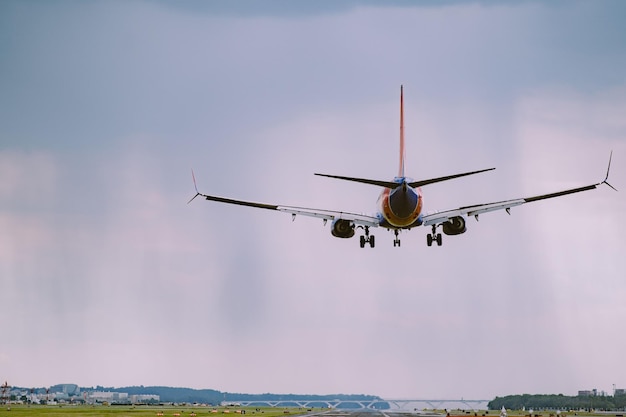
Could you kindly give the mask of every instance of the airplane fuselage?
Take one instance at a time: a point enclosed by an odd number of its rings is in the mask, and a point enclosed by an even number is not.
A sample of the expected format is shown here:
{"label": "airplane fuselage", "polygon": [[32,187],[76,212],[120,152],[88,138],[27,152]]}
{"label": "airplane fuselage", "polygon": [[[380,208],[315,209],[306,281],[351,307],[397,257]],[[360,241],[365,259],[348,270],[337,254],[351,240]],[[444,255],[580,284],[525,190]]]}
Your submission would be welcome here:
{"label": "airplane fuselage", "polygon": [[378,203],[380,212],[381,227],[397,229],[414,227],[422,224],[421,214],[423,203],[422,193],[420,188],[412,188],[405,177],[395,177],[393,182],[401,185],[393,189],[389,188],[385,188],[379,196]]}

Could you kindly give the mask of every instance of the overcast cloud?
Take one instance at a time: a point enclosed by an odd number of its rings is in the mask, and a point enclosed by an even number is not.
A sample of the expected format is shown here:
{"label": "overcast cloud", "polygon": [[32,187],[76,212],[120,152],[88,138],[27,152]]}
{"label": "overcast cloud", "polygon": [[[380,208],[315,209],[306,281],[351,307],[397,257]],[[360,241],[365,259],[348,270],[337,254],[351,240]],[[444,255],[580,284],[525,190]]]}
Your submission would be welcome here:
{"label": "overcast cloud", "polygon": [[426,248],[426,227],[402,234],[402,248],[393,248],[393,233],[376,229],[377,248],[360,250],[357,240],[334,239],[321,221],[197,200],[185,204],[193,196],[192,167],[202,192],[262,202],[374,213],[378,188],[312,176],[314,172],[387,179],[396,174],[400,84],[404,84],[408,175],[421,179],[495,166],[494,172],[424,187],[426,211],[539,194],[602,181],[612,149],[611,184],[626,190],[626,4],[619,1],[520,2],[326,2],[4,1],[0,3],[0,197],[0,378],[16,386],[45,386],[67,382],[83,386],[166,385],[255,393],[364,393],[393,398],[491,399],[497,395],[528,393],[576,394],[578,390],[625,388],[626,254],[625,194],[602,186],[597,190],[482,216],[478,223],[471,219],[465,235],[444,238],[443,247]]}

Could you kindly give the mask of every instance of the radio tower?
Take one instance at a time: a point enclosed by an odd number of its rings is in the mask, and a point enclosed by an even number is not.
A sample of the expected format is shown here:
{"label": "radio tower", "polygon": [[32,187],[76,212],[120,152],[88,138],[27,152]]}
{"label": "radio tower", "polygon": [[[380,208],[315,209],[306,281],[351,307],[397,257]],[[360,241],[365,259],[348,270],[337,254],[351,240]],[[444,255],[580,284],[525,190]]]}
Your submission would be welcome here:
{"label": "radio tower", "polygon": [[0,388],[1,388],[2,396],[1,398],[2,404],[9,404],[10,396],[9,398],[10,392],[10,386],[9,386],[7,381],[5,381],[5,382]]}

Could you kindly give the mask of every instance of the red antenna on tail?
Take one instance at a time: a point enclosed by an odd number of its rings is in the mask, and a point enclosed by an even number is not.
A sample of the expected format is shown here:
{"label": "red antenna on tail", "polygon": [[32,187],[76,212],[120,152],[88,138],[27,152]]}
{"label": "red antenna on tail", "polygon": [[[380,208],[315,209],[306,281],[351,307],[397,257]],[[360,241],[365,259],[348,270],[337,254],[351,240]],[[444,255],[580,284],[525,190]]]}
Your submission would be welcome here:
{"label": "red antenna on tail", "polygon": [[405,155],[404,136],[404,132],[403,97],[403,87],[401,84],[400,110],[400,149],[399,170],[398,177],[404,177],[404,163]]}

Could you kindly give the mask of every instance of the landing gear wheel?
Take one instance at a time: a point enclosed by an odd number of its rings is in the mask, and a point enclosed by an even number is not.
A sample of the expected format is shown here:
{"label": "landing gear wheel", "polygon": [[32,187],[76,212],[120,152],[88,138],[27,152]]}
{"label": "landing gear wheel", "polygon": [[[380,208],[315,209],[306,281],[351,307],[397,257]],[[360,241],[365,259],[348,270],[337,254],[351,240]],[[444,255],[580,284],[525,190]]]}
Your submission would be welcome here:
{"label": "landing gear wheel", "polygon": [[442,246],[442,236],[440,233],[436,233],[436,231],[437,225],[432,225],[432,231],[431,233],[427,235],[427,244],[429,247],[432,246],[433,242],[437,242],[437,246]]}
{"label": "landing gear wheel", "polygon": [[394,229],[395,238],[393,244],[394,242],[394,247],[400,247],[400,243],[401,243],[399,238],[398,237],[399,231],[398,229]]}
{"label": "landing gear wheel", "polygon": [[375,240],[373,234],[371,237],[369,234],[369,227],[365,225],[364,229],[365,231],[365,235],[361,235],[360,238],[360,248],[364,248],[367,242],[371,246],[369,247],[374,248],[375,244]]}

